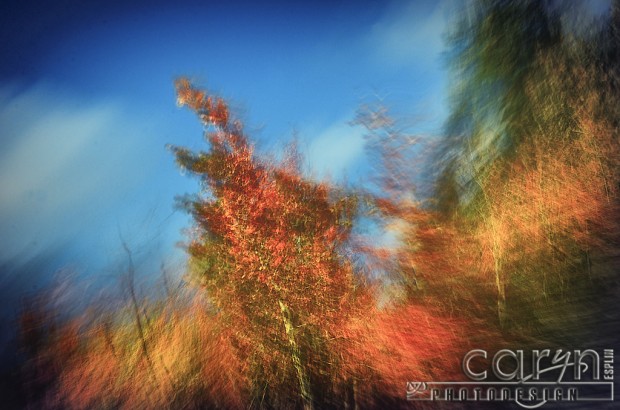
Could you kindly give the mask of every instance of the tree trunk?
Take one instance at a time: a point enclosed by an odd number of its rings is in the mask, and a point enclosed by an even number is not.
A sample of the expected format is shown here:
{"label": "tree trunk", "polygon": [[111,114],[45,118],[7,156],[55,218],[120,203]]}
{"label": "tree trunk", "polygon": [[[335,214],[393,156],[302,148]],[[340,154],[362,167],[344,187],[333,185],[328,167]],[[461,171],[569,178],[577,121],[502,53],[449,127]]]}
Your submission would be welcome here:
{"label": "tree trunk", "polygon": [[278,302],[281,310],[286,332],[291,349],[292,360],[297,374],[301,394],[304,406],[304,410],[313,410],[312,398],[309,387],[309,382],[302,365],[299,348],[295,340],[294,333],[294,328],[290,316],[290,312],[287,306],[280,300]]}

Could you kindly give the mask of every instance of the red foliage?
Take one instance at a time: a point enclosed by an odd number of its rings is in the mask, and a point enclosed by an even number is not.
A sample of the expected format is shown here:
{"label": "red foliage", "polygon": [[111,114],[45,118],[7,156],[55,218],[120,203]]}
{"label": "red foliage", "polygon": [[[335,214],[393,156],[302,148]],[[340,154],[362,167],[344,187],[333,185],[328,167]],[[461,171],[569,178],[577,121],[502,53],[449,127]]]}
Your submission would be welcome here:
{"label": "red foliage", "polygon": [[[311,368],[318,358],[303,350],[320,343],[326,351],[330,349],[329,337],[341,327],[355,307],[354,270],[352,263],[341,255],[341,250],[349,240],[353,216],[356,210],[356,198],[341,193],[327,184],[310,181],[301,176],[294,152],[279,165],[257,159],[238,122],[231,122],[225,103],[220,99],[215,103],[201,91],[192,88],[185,79],[177,82],[179,102],[194,110],[206,127],[213,126],[215,130],[206,134],[211,147],[208,153],[193,154],[181,149],[177,149],[177,159],[180,165],[198,176],[209,192],[191,204],[197,230],[189,249],[192,258],[194,275],[206,289],[220,316],[233,332],[239,354],[249,359],[265,373],[261,376],[276,385],[281,382],[282,375],[291,373],[291,343],[285,331],[285,320],[290,320],[296,331],[305,366]],[[290,310],[292,317],[285,319],[280,302]]]}

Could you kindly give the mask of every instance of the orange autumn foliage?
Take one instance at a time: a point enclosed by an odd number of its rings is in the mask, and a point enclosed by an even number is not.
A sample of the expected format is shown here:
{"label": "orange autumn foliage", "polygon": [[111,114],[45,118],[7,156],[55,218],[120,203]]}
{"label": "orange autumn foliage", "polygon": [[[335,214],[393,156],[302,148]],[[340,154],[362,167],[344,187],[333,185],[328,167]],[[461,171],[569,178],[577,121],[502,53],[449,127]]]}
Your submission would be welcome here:
{"label": "orange autumn foliage", "polygon": [[[139,408],[178,408],[182,407],[239,408],[247,399],[246,382],[242,372],[244,368],[233,353],[225,332],[221,332],[209,313],[202,298],[195,295],[187,295],[182,299],[168,299],[159,312],[151,310],[155,305],[144,305],[141,310],[150,318],[145,341],[149,348],[148,355],[142,350],[138,333],[130,315],[126,315],[121,311],[113,312],[114,316],[99,317],[95,312],[88,312],[65,323],[60,323],[34,305],[23,314],[22,333],[31,340],[24,340],[24,346],[37,347],[37,352],[30,352],[28,365],[24,369],[24,375],[30,382],[29,404],[38,408],[62,408],[75,409],[108,408],[132,409]],[[45,336],[33,344],[32,336],[35,332]]]}
{"label": "orange autumn foliage", "polygon": [[[195,154],[179,147],[175,150],[179,165],[199,177],[205,189],[201,197],[190,201],[189,206],[195,221],[195,234],[189,247],[193,278],[205,288],[217,311],[218,317],[230,330],[239,356],[251,363],[252,371],[271,388],[286,391],[281,383],[289,383],[288,389],[295,389],[295,377],[303,378],[308,369],[320,379],[336,369],[325,365],[323,360],[337,351],[338,340],[333,336],[357,308],[358,304],[354,263],[344,257],[357,207],[355,198],[327,184],[311,181],[301,176],[295,152],[280,163],[270,163],[256,156],[238,121],[231,121],[225,103],[219,98],[216,103],[202,91],[195,89],[184,79],[177,82],[179,102],[194,110],[208,130],[209,151]],[[294,337],[286,329],[290,324],[294,329]],[[329,381],[314,381],[320,385]]]}

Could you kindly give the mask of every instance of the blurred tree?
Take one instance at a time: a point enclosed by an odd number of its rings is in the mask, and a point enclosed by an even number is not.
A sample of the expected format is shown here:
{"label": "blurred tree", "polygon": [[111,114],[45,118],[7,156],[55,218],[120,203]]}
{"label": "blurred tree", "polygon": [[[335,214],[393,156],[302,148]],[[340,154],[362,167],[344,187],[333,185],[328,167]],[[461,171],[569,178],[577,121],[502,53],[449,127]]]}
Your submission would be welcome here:
{"label": "blurred tree", "polygon": [[537,71],[537,54],[558,45],[561,39],[561,27],[559,14],[553,12],[546,2],[531,0],[506,1],[502,0],[483,0],[472,2],[462,13],[453,30],[448,33],[448,56],[452,77],[451,113],[446,126],[446,142],[441,153],[448,164],[440,180],[440,202],[446,211],[455,211],[457,207],[478,199],[479,189],[477,179],[484,174],[487,166],[496,158],[510,155],[519,144],[528,137],[534,124],[533,117],[536,108],[530,103],[526,91],[526,82]]}
{"label": "blurred tree", "polygon": [[226,103],[221,99],[215,99],[196,89],[184,78],[176,83],[179,104],[187,106],[195,112],[207,129],[206,137],[210,145],[209,152],[194,153],[182,148],[174,148],[178,164],[201,179],[203,190],[200,196],[187,199],[186,204],[195,219],[195,231],[189,249],[192,273],[197,281],[206,289],[218,315],[230,330],[239,354],[247,361],[255,382],[254,391],[256,396],[283,407],[291,398],[284,396],[295,381],[305,409],[322,398],[313,394],[313,385],[321,385],[325,396],[325,375],[334,374],[341,359],[336,353],[339,339],[334,336],[355,307],[356,283],[353,264],[344,255],[357,208],[357,199],[325,184],[303,179],[299,170],[299,160],[294,148],[280,164],[270,163],[257,158],[238,121],[231,120]]}
{"label": "blurred tree", "polygon": [[[580,280],[591,273],[592,254],[607,253],[609,234],[615,227],[610,216],[617,213],[618,152],[613,143],[618,116],[617,77],[614,73],[618,14],[617,2],[606,26],[595,21],[578,32],[565,23],[567,15],[576,11],[570,5],[524,0],[517,1],[486,0],[471,3],[450,37],[450,65],[454,73],[452,112],[446,127],[447,137],[440,155],[444,162],[437,185],[437,209],[454,225],[461,236],[470,238],[476,262],[470,266],[495,283],[497,319],[503,327],[509,321],[518,326],[547,322],[549,315],[558,315],[570,301],[566,296],[584,288],[593,291]],[[544,313],[536,308],[555,303],[557,311]]]}
{"label": "blurred tree", "polygon": [[449,34],[450,54],[450,66],[453,72],[452,110],[447,123],[444,148],[440,154],[445,165],[438,179],[437,188],[438,208],[448,215],[460,214],[465,217],[464,223],[484,224],[492,239],[490,247],[493,263],[492,269],[497,295],[497,314],[501,323],[504,319],[506,300],[505,277],[502,267],[502,245],[494,240],[498,238],[496,220],[488,216],[489,204],[483,185],[490,166],[497,160],[509,160],[520,143],[529,138],[535,123],[533,117],[536,108],[529,102],[526,90],[526,81],[536,73],[536,61],[538,53],[557,44],[561,36],[560,22],[557,14],[553,14],[544,2],[528,0],[511,1],[497,0],[484,0],[471,3],[464,11],[454,30]]}

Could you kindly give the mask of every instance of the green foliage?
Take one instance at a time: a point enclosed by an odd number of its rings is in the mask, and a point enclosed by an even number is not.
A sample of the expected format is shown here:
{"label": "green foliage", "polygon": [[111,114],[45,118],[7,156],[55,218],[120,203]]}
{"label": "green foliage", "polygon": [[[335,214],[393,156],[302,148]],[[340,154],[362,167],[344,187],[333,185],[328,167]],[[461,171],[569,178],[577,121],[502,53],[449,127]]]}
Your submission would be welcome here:
{"label": "green foliage", "polygon": [[460,236],[470,239],[474,245],[469,251],[482,257],[466,269],[476,271],[495,283],[498,319],[502,326],[550,336],[571,321],[576,322],[585,307],[578,303],[599,292],[601,284],[608,280],[609,259],[618,228],[613,217],[618,211],[618,175],[619,155],[617,143],[618,94],[610,50],[616,49],[617,4],[610,24],[599,32],[573,33],[563,23],[571,8],[552,11],[544,2],[526,1],[508,2],[491,0],[477,3],[465,12],[457,29],[451,35],[451,66],[454,75],[453,108],[448,124],[445,145],[440,155],[446,161],[437,184],[437,210],[455,226]]}

